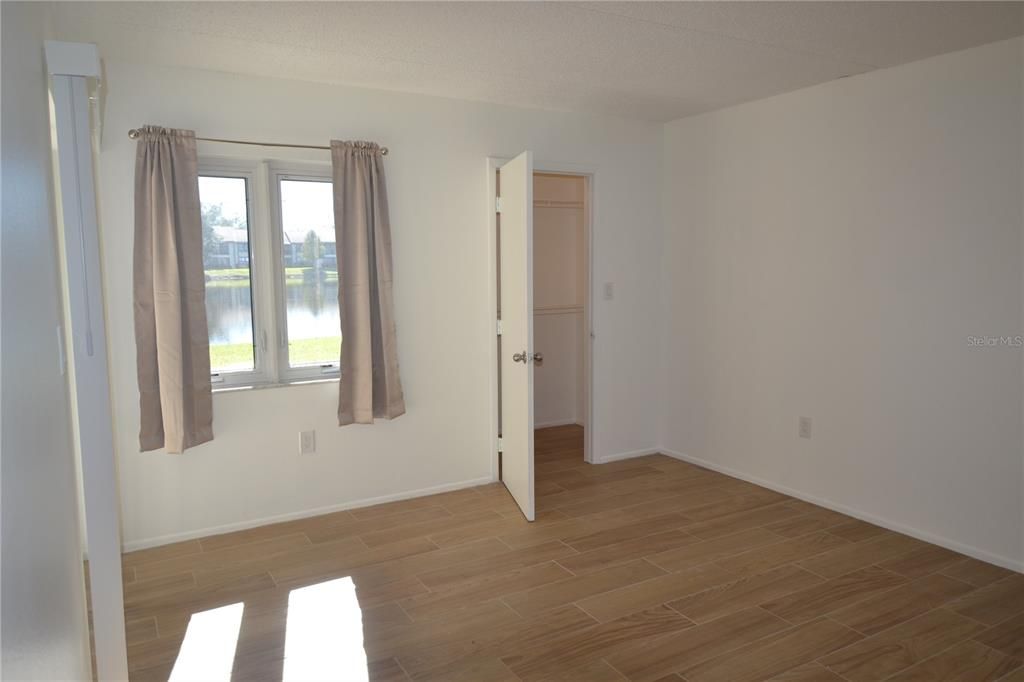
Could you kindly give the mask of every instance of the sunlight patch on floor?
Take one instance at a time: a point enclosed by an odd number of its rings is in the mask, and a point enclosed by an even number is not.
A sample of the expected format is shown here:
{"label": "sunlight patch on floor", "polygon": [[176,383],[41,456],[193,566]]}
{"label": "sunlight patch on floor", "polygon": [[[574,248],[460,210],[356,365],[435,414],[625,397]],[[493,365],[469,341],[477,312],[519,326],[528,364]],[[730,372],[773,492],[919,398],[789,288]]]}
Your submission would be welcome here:
{"label": "sunlight patch on floor", "polygon": [[209,682],[230,682],[244,607],[243,602],[193,614],[189,621],[185,635],[168,682],[184,682],[198,680]]}
{"label": "sunlight patch on floor", "polygon": [[293,590],[289,595],[287,616],[283,678],[284,682],[308,682],[322,680],[342,680],[354,682],[368,680],[367,663],[364,649],[361,611],[357,598],[355,585],[349,576]]}

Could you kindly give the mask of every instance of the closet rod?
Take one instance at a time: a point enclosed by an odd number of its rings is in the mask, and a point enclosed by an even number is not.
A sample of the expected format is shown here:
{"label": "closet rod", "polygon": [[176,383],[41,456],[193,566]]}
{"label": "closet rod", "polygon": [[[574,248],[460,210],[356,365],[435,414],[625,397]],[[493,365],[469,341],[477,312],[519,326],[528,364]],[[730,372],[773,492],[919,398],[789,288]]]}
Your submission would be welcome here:
{"label": "closet rod", "polygon": [[[329,146],[295,144],[234,140],[230,139],[199,137],[197,135],[196,140],[220,143],[238,144],[259,146],[278,147],[311,149],[330,150]],[[137,139],[140,135],[142,131],[139,129],[131,129],[127,132],[130,139]],[[388,147],[381,147],[381,151],[383,155],[388,155]]]}

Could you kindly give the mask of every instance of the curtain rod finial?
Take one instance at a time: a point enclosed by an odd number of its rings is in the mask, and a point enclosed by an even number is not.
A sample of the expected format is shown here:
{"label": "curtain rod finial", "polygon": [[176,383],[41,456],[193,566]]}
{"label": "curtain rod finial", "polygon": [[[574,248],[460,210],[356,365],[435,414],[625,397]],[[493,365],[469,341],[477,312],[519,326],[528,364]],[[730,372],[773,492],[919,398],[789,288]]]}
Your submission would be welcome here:
{"label": "curtain rod finial", "polygon": [[136,139],[140,136],[141,132],[139,129],[130,129],[128,132],[128,137],[131,139]]}

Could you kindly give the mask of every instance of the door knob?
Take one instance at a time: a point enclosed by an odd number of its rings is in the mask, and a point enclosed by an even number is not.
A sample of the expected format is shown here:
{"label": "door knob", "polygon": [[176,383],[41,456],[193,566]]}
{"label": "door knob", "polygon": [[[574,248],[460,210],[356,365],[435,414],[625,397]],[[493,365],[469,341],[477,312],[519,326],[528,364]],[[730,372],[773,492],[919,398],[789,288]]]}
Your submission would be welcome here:
{"label": "door knob", "polygon": [[532,359],[535,363],[539,365],[543,363],[543,357],[542,353],[538,352],[535,352]]}
{"label": "door knob", "polygon": [[521,362],[526,365],[528,361],[528,356],[525,350],[522,352],[513,354],[512,358],[514,362]]}

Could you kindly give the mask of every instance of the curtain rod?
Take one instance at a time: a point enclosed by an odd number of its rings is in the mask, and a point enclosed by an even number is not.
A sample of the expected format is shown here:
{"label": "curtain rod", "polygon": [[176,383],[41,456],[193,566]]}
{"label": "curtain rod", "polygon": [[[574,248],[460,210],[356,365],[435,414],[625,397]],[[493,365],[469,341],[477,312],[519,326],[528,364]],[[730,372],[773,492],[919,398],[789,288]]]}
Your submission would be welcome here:
{"label": "curtain rod", "polygon": [[[220,143],[238,144],[260,146],[276,147],[331,150],[329,146],[295,144],[263,142],[237,140],[218,138],[198,137],[197,135],[196,140]],[[129,139],[136,139],[140,136],[142,131],[139,129],[130,129],[128,133]],[[388,155],[388,147],[381,147],[382,155]]]}

